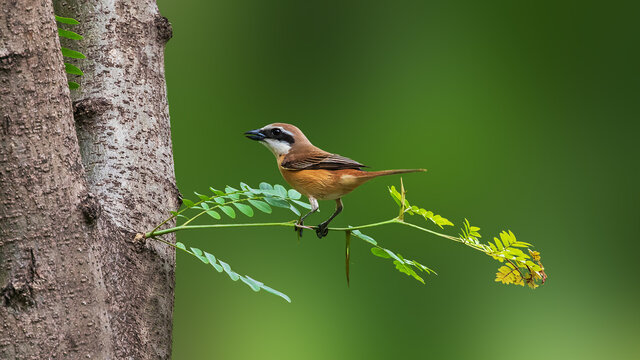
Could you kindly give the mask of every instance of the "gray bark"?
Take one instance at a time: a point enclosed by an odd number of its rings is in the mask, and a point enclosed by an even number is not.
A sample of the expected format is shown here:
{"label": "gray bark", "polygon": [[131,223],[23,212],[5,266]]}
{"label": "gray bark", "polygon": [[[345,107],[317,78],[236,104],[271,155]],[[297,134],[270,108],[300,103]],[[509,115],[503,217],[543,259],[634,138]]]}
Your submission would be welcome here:
{"label": "gray bark", "polygon": [[86,37],[66,46],[86,53],[87,59],[76,63],[86,74],[78,80],[82,87],[69,95],[50,1],[0,1],[0,226],[0,359],[83,358],[118,359],[170,358],[175,254],[171,249],[153,244],[142,244],[132,241],[136,232],[148,231],[180,203],[173,168],[163,62],[164,45],[171,35],[170,25],[159,13],[154,1],[71,1],[56,3],[56,15],[74,17],[82,24],[72,28]]}

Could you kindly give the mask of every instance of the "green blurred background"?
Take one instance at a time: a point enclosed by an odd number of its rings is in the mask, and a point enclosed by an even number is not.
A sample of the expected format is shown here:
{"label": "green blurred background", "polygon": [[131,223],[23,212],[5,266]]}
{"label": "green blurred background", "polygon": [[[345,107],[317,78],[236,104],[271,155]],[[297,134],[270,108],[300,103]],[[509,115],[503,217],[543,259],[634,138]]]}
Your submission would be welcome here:
{"label": "green blurred background", "polygon": [[[375,359],[404,357],[446,359],[636,359],[640,350],[638,263],[640,223],[638,180],[638,147],[640,99],[638,6],[622,3],[479,1],[412,2],[160,0],[159,9],[173,23],[174,35],[166,49],[166,68],[178,186],[184,195],[230,184],[283,183],[271,152],[242,136],[243,132],[275,121],[297,124],[318,147],[356,159],[376,169],[426,167],[429,173],[404,175],[411,201],[459,223],[466,217],[481,228],[486,241],[506,228],[541,251],[550,280],[537,291],[493,282],[498,263],[469,248],[407,228],[390,226],[366,231],[383,245],[434,268],[440,275],[428,277],[426,286],[394,270],[390,262],[374,257],[360,240],[352,245],[351,288],[347,288],[344,273],[344,235],[335,233],[320,241],[308,231],[299,243],[291,229],[277,228],[201,231],[179,234],[180,241],[212,252],[234,268],[290,295],[293,304],[263,292],[257,293],[181,253],[177,256],[174,359]],[[334,225],[360,224],[393,217],[397,210],[385,187],[400,183],[397,176],[370,181],[345,199],[345,210]],[[278,209],[270,216],[262,215],[248,221],[292,220],[292,214]],[[310,223],[320,222],[333,211],[334,202],[320,202],[321,211]]]}

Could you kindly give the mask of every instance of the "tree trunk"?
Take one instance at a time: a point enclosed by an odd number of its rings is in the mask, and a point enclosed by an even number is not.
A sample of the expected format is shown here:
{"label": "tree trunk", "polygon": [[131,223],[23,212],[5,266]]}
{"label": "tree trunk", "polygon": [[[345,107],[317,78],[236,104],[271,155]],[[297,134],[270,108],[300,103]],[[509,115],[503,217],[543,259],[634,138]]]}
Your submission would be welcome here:
{"label": "tree trunk", "polygon": [[170,358],[171,347],[174,271],[174,252],[167,247],[133,242],[134,233],[148,230],[179,205],[179,194],[175,185],[163,64],[164,43],[172,36],[169,22],[160,16],[154,1],[71,1],[56,3],[56,15],[74,17],[82,23],[72,29],[86,37],[65,46],[83,52],[88,58],[77,63],[84,72],[79,90],[69,93],[51,3],[47,1],[0,0],[0,324],[0,359],[78,358],[117,359]]}

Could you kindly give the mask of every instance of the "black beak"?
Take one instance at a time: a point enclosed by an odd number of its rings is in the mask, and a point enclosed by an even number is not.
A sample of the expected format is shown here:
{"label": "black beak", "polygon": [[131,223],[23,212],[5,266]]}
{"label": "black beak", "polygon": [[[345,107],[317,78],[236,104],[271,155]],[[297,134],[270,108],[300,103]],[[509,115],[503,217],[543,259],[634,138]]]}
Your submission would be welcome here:
{"label": "black beak", "polygon": [[255,129],[257,130],[252,130],[245,132],[246,137],[250,139],[259,141],[264,139],[266,137],[265,136],[261,131],[261,129]]}

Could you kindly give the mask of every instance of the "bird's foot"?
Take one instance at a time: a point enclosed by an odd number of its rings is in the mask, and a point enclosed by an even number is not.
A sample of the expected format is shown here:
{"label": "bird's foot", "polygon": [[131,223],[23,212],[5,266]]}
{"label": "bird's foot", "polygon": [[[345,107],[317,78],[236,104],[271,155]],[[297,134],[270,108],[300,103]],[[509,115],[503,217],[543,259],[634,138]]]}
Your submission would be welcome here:
{"label": "bird's foot", "polygon": [[301,220],[297,222],[294,227],[294,231],[296,232],[298,238],[302,237],[303,227],[303,221]]}
{"label": "bird's foot", "polygon": [[320,223],[316,229],[316,233],[318,238],[321,238],[327,235],[329,230],[328,229],[328,223]]}
{"label": "bird's foot", "polygon": [[293,227],[295,232],[297,233],[298,237],[302,237],[302,233],[303,229],[306,229],[313,230],[313,228],[309,226],[305,226],[303,223],[303,221],[299,221]]}

